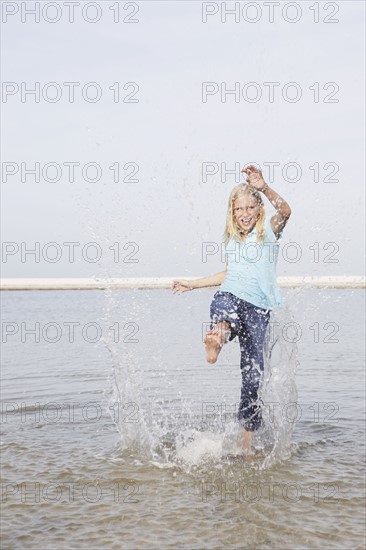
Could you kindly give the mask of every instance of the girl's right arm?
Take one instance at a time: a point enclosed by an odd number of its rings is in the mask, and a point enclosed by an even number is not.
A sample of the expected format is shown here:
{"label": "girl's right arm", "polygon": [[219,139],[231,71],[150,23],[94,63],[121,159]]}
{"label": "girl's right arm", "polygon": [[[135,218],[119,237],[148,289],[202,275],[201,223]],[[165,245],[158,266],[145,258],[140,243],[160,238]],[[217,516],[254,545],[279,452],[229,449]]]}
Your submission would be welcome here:
{"label": "girl's right arm", "polygon": [[226,270],[208,277],[196,279],[192,281],[182,280],[174,280],[172,284],[172,289],[173,293],[181,293],[190,290],[201,288],[218,286],[221,285],[225,278],[227,273],[227,263],[226,265]]}

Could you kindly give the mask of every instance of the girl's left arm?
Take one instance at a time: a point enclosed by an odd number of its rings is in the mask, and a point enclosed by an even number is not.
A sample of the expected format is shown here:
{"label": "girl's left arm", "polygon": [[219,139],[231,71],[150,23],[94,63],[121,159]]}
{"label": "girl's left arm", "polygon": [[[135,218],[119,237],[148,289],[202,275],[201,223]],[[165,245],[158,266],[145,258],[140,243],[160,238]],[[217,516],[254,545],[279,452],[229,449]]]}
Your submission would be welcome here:
{"label": "girl's left arm", "polygon": [[261,189],[262,192],[272,204],[276,210],[276,214],[271,218],[271,227],[277,238],[286,225],[291,215],[291,209],[288,203],[274,190],[267,185],[266,185],[264,189]]}
{"label": "girl's left arm", "polygon": [[255,188],[263,193],[275,208],[277,213],[271,218],[271,227],[277,238],[286,225],[291,213],[290,205],[275,191],[268,186],[264,180],[261,169],[254,165],[249,165],[241,171],[247,176],[246,180],[247,184]]}

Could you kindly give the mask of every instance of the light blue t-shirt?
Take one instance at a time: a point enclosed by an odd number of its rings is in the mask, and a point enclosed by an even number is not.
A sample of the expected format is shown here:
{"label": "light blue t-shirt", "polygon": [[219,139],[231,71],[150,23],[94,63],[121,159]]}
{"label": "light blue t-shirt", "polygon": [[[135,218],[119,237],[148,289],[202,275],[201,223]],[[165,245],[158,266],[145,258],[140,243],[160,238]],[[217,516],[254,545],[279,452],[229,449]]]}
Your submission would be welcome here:
{"label": "light blue t-shirt", "polygon": [[220,287],[221,291],[229,292],[242,299],[260,308],[269,309],[281,304],[281,297],[276,279],[276,271],[278,254],[280,245],[279,241],[282,237],[282,231],[277,239],[270,225],[271,218],[267,216],[264,221],[265,237],[263,244],[257,243],[257,231],[255,226],[247,237],[245,243],[238,241],[233,237],[229,240],[225,250],[225,255],[228,261],[226,277]]}

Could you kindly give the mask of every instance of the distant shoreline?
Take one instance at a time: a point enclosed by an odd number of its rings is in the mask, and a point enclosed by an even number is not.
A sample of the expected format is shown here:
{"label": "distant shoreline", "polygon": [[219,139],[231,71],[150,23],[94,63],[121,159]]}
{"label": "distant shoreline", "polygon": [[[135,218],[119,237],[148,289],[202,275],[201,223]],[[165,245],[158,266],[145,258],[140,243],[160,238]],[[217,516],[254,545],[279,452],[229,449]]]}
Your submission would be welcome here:
{"label": "distant shoreline", "polygon": [[[87,290],[120,289],[170,289],[173,279],[193,280],[199,277],[176,276],[178,277],[149,277],[127,278],[33,278],[4,278],[0,280],[0,290]],[[308,276],[278,277],[277,281],[280,288],[336,288],[340,289],[345,288],[366,288],[366,277],[353,275],[355,276]]]}

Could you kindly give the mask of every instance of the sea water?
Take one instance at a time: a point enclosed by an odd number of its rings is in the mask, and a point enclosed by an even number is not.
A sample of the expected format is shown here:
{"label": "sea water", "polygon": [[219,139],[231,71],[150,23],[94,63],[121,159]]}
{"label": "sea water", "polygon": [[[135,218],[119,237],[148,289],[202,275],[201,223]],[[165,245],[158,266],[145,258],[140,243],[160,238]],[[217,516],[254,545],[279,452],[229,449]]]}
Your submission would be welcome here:
{"label": "sea water", "polygon": [[265,368],[261,393],[265,423],[253,439],[254,457],[242,455],[236,413],[240,395],[240,353],[237,341],[225,345],[215,365],[205,363],[202,340],[209,321],[208,314],[213,288],[176,296],[165,290],[2,292],[3,349],[2,422],[3,454],[2,474],[3,544],[6,548],[246,548],[362,548],[364,543],[364,345],[363,332],[365,295],[363,290],[322,290],[300,289],[283,291],[284,306],[273,312],[265,349]]}

